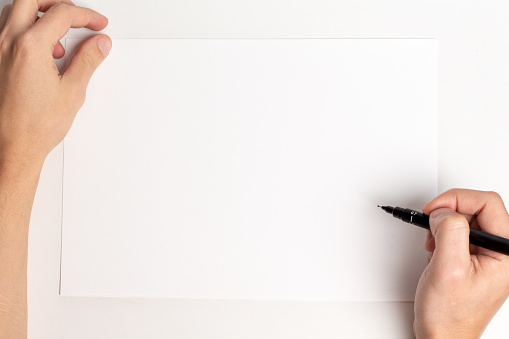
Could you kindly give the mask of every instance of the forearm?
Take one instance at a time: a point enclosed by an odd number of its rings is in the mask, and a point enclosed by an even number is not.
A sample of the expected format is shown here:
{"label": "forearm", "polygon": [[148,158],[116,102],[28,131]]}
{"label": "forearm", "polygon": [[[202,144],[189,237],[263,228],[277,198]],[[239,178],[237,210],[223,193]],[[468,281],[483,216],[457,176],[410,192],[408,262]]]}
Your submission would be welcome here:
{"label": "forearm", "polygon": [[0,154],[0,338],[26,338],[27,316],[27,301],[26,294],[28,243],[28,231],[31,211],[42,165],[42,161],[34,161],[29,164],[16,161]]}
{"label": "forearm", "polygon": [[[70,28],[86,28],[99,31],[107,26],[109,19],[93,10],[76,6],[69,0],[14,0],[12,6],[6,5],[0,13],[0,90],[0,338],[26,338],[27,316],[26,284],[27,280],[28,230],[32,206],[43,162],[48,153],[61,142],[71,127],[75,116],[85,99],[86,88],[93,73],[109,53],[112,40],[104,34],[87,39],[73,55],[65,72],[61,74],[55,66],[54,59],[62,58],[66,52],[59,42]],[[38,12],[45,12],[40,18]]]}

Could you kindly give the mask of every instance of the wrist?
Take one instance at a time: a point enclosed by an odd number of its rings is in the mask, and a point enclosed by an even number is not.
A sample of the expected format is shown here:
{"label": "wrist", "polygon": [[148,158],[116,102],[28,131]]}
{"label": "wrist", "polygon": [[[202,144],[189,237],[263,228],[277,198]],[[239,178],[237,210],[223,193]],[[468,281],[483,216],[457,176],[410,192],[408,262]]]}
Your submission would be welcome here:
{"label": "wrist", "polygon": [[13,148],[3,147],[0,146],[0,173],[8,175],[10,174],[18,176],[33,175],[39,175],[45,160],[45,156],[39,154],[14,150]]}
{"label": "wrist", "polygon": [[[33,201],[44,162],[45,158],[35,157],[31,158],[25,157],[21,157],[12,153],[0,152],[0,199],[5,194],[10,194],[12,199],[22,201],[26,199],[26,197],[31,197],[26,201],[31,205]],[[3,204],[0,201],[0,208],[4,208]],[[0,228],[5,225],[0,224]],[[8,203],[6,200],[4,204]]]}

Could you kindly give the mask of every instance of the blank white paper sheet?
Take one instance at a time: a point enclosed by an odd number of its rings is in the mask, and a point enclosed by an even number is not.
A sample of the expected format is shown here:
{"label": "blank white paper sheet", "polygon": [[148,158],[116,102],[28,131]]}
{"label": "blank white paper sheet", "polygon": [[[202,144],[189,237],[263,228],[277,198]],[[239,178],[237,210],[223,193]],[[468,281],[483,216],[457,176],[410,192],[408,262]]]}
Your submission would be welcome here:
{"label": "blank white paper sheet", "polygon": [[[113,51],[91,80],[86,101],[64,143],[64,156],[61,295],[74,296],[371,301],[413,301],[417,281],[426,264],[425,231],[395,219],[376,207],[378,203],[419,209],[437,194],[437,53],[435,40],[252,39],[173,39],[167,40],[113,40]],[[68,51],[75,49],[79,41],[67,40]]]}

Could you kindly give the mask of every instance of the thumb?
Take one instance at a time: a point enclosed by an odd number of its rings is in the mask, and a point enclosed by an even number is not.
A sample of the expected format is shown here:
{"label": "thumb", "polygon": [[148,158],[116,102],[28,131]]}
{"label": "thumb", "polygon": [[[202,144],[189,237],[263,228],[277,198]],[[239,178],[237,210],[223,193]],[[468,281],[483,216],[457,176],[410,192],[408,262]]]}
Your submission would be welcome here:
{"label": "thumb", "polygon": [[111,39],[105,35],[97,35],[86,40],[79,48],[73,57],[63,77],[73,83],[86,89],[87,86],[94,72],[107,56],[111,50],[112,44]]}
{"label": "thumb", "polygon": [[469,241],[470,227],[468,221],[465,216],[457,213],[453,210],[445,208],[441,208],[433,211],[430,215],[430,225],[431,231],[435,239],[435,249],[433,259],[438,264],[445,269],[454,267],[456,269],[460,267],[466,268],[470,266],[471,257],[470,259]]}

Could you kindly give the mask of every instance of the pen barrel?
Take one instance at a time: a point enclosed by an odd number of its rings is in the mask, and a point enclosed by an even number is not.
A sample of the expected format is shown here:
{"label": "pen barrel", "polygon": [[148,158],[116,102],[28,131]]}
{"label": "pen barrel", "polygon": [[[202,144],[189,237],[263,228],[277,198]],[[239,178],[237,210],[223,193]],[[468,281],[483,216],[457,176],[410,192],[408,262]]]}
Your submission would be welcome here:
{"label": "pen barrel", "polygon": [[[470,228],[469,242],[474,245],[490,250],[507,255],[509,256],[509,239],[508,239]],[[430,230],[429,220],[429,216],[422,213],[407,208],[384,206],[384,210],[389,213],[392,213],[393,217],[397,218],[403,221],[420,227],[426,229]]]}
{"label": "pen barrel", "polygon": [[504,254],[509,256],[509,239],[504,238],[500,237],[474,229],[470,229],[470,243],[477,246],[481,247]]}
{"label": "pen barrel", "polygon": [[419,212],[406,208],[396,207],[393,212],[393,216],[403,221],[420,227],[426,229],[430,230],[429,221],[429,216]]}

